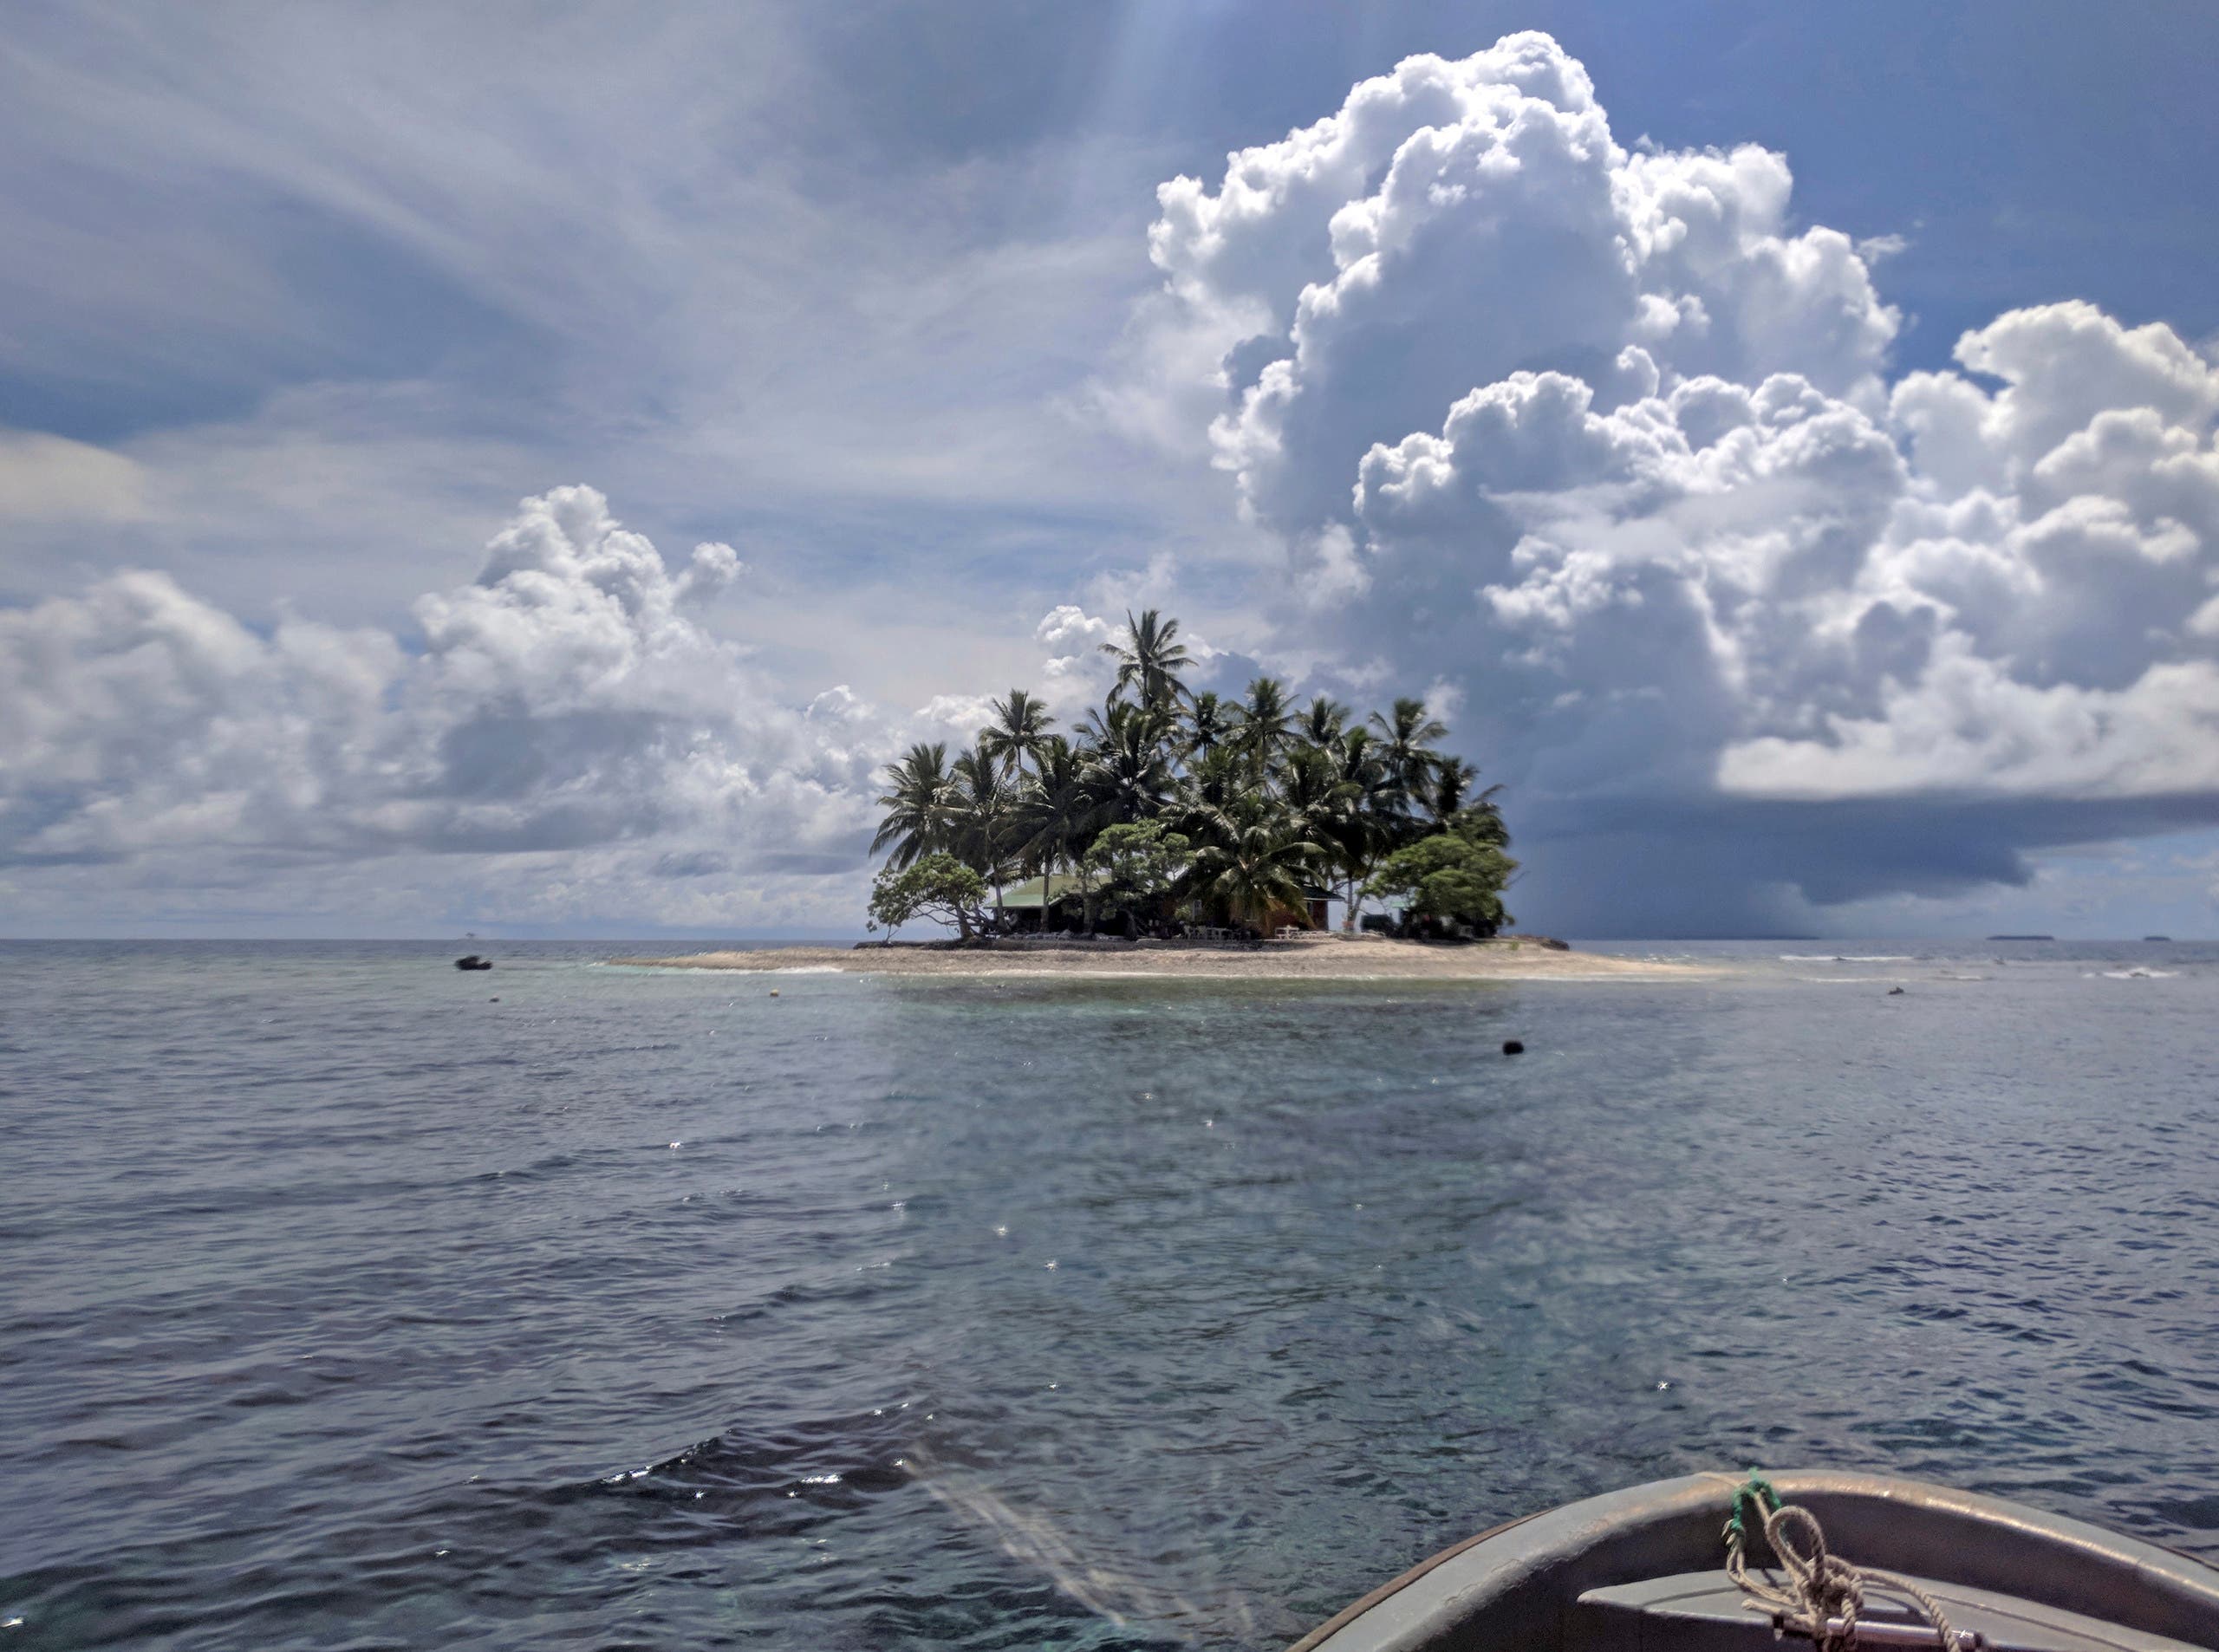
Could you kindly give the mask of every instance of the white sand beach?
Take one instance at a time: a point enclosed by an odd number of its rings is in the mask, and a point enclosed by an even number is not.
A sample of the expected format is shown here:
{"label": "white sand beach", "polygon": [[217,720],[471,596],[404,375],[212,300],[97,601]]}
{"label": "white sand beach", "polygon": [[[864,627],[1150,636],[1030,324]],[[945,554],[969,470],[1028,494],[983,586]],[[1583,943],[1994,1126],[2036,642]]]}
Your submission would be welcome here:
{"label": "white sand beach", "polygon": [[804,946],[611,959],[616,965],[767,972],[832,969],[856,973],[964,976],[1036,975],[1242,979],[1440,979],[1487,980],[1704,977],[1715,972],[1698,966],[1582,953],[1533,938],[1507,937],[1474,944],[1435,943],[1370,936],[1311,933],[1253,945],[1180,941],[1005,940],[966,947],[933,944]]}

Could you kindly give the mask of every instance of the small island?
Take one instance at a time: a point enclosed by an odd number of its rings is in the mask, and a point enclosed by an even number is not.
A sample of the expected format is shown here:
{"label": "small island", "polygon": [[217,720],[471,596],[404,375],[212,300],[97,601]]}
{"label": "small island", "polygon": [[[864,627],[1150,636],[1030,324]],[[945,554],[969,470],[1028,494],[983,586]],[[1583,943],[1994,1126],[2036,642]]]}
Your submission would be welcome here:
{"label": "small island", "polygon": [[[973,747],[950,758],[945,744],[918,744],[887,770],[883,818],[871,848],[888,856],[871,890],[868,927],[888,935],[921,918],[953,931],[961,943],[1018,935],[1254,941],[1325,929],[1330,901],[1344,903],[1343,927],[1435,940],[1486,940],[1511,924],[1500,895],[1516,868],[1494,789],[1474,793],[1477,769],[1439,747],[1450,732],[1415,697],[1363,719],[1327,696],[1298,707],[1277,679],[1257,677],[1237,700],[1189,689],[1183,677],[1192,663],[1175,621],[1153,609],[1127,620],[1124,639],[1100,646],[1117,664],[1106,700],[1066,736],[1037,697],[1020,688],[997,701]],[[1358,923],[1367,895],[1393,903],[1397,911]]]}
{"label": "small island", "polygon": [[[967,751],[921,742],[888,768],[873,852],[888,853],[870,895],[867,927],[884,939],[848,949],[804,947],[614,960],[623,964],[758,971],[836,969],[857,973],[1205,976],[1228,979],[1496,979],[1704,972],[1636,960],[1573,955],[1561,940],[1505,935],[1513,920],[1501,897],[1516,868],[1495,788],[1474,791],[1478,770],[1440,748],[1450,732],[1415,697],[1363,719],[1327,696],[1298,707],[1277,679],[1257,677],[1237,700],[1188,689],[1178,621],[1152,609],[1128,618],[1123,639],[1101,646],[1118,664],[1107,699],[1067,736],[1035,695],[1012,688]],[[920,920],[954,933],[951,940],[896,945],[895,933]],[[1329,905],[1344,906],[1340,934],[1328,930]]]}

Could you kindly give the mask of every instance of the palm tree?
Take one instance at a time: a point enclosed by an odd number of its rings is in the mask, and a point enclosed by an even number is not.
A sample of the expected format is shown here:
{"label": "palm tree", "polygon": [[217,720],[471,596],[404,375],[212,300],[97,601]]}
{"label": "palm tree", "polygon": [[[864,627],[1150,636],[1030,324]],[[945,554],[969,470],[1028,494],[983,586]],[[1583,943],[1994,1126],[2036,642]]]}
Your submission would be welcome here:
{"label": "palm tree", "polygon": [[1388,777],[1370,729],[1362,726],[1348,729],[1327,750],[1337,780],[1355,786],[1366,807],[1376,807],[1378,796],[1388,787]]}
{"label": "palm tree", "polygon": [[1422,700],[1404,696],[1395,700],[1390,715],[1373,714],[1370,721],[1380,735],[1377,753],[1396,793],[1395,803],[1405,813],[1424,796],[1431,772],[1440,759],[1431,747],[1450,732],[1445,725],[1430,717]]}
{"label": "palm tree", "polygon": [[898,870],[946,846],[948,836],[951,777],[947,769],[945,744],[915,744],[901,759],[887,766],[888,790],[876,800],[889,811],[875,835],[869,851],[874,854],[892,844],[889,864]]}
{"label": "palm tree", "polygon": [[[1442,829],[1467,803],[1471,784],[1477,779],[1480,771],[1476,766],[1455,756],[1442,756],[1435,761],[1423,799],[1428,821],[1436,829]],[[1495,789],[1491,787],[1487,795],[1491,796]]]}
{"label": "palm tree", "polygon": [[1188,753],[1208,757],[1232,736],[1233,721],[1230,712],[1215,692],[1205,691],[1194,696],[1188,717],[1186,744]]}
{"label": "palm tree", "polygon": [[1370,730],[1362,727],[1348,729],[1328,751],[1336,780],[1349,790],[1350,805],[1335,823],[1328,838],[1333,869],[1342,883],[1344,905],[1344,930],[1352,933],[1357,928],[1363,887],[1390,838],[1393,788],[1385,766],[1375,751]]}
{"label": "palm tree", "polygon": [[1112,703],[1105,718],[1095,718],[1085,770],[1087,784],[1103,810],[1105,823],[1137,821],[1161,813],[1170,796],[1175,780],[1163,750],[1162,736],[1168,719],[1163,713],[1137,706]]}
{"label": "palm tree", "polygon": [[1260,790],[1243,794],[1221,815],[1219,833],[1197,851],[1182,882],[1186,893],[1225,907],[1233,916],[1262,926],[1276,907],[1302,907],[1306,899],[1310,870],[1327,855],[1324,846],[1306,836]]}
{"label": "palm tree", "polygon": [[1248,762],[1252,776],[1259,785],[1267,777],[1279,751],[1287,743],[1293,721],[1283,684],[1267,676],[1253,680],[1238,710],[1234,742]]}
{"label": "palm tree", "polygon": [[1339,778],[1330,751],[1306,745],[1295,747],[1288,754],[1281,771],[1277,803],[1291,823],[1308,836],[1330,843],[1334,825],[1357,798],[1358,789]]}
{"label": "palm tree", "polygon": [[1322,746],[1299,745],[1289,751],[1280,774],[1277,803],[1290,823],[1323,847],[1322,866],[1342,881],[1344,907],[1344,930],[1352,929],[1362,883],[1369,875],[1378,831],[1370,812],[1377,780],[1377,765],[1366,760],[1364,732],[1357,729],[1343,737],[1357,748],[1354,762],[1340,740]]}
{"label": "palm tree", "polygon": [[1231,805],[1233,799],[1246,789],[1245,767],[1238,753],[1221,746],[1189,762],[1179,785],[1180,830],[1192,840],[1200,841],[1212,835],[1211,817]]}
{"label": "palm tree", "polygon": [[1111,698],[1116,699],[1137,684],[1140,704],[1149,708],[1167,708],[1186,693],[1179,673],[1194,663],[1185,646],[1177,642],[1178,621],[1162,619],[1158,609],[1149,608],[1136,621],[1129,609],[1127,634],[1123,641],[1099,644],[1100,649],[1120,661]]}
{"label": "palm tree", "polygon": [[1082,897],[1090,902],[1083,857],[1103,823],[1101,803],[1088,784],[1086,758],[1061,736],[1048,735],[1036,757],[1036,773],[1017,810],[1016,834],[1023,864],[1043,877],[1043,924],[1051,904],[1048,898],[1052,874],[1061,866],[1079,877]]}
{"label": "palm tree", "polygon": [[1495,799],[1503,788],[1500,784],[1489,787],[1450,816],[1443,818],[1441,825],[1474,842],[1506,850],[1511,843],[1510,835]]}
{"label": "palm tree", "polygon": [[947,810],[949,842],[959,858],[986,879],[994,889],[998,919],[1001,906],[1001,888],[1008,865],[1018,798],[1014,789],[982,738],[977,747],[957,757],[953,766]]}
{"label": "palm tree", "polygon": [[1346,725],[1350,709],[1327,696],[1319,695],[1300,713],[1297,726],[1298,736],[1312,746],[1325,747],[1339,738]]}
{"label": "palm tree", "polygon": [[1005,774],[1015,776],[1027,759],[1035,758],[1055,719],[1038,699],[1022,688],[1012,688],[1006,699],[992,702],[992,720],[980,736],[980,746],[1003,764]]}

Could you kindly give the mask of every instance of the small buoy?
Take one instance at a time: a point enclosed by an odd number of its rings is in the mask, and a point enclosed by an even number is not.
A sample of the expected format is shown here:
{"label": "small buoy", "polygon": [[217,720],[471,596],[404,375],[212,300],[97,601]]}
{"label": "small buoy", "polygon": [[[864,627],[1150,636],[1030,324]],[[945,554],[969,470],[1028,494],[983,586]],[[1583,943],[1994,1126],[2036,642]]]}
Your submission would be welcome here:
{"label": "small buoy", "polygon": [[777,998],[780,996],[780,992],[778,989],[771,989],[768,995],[772,998]]}
{"label": "small buoy", "polygon": [[498,997],[490,998],[488,1002],[494,1003],[498,1003],[502,1000]]}
{"label": "small buoy", "polygon": [[1505,1042],[1502,1046],[1502,1052],[1506,1055],[1515,1055],[1523,1053],[1526,1048],[1520,1040],[1512,1039]]}

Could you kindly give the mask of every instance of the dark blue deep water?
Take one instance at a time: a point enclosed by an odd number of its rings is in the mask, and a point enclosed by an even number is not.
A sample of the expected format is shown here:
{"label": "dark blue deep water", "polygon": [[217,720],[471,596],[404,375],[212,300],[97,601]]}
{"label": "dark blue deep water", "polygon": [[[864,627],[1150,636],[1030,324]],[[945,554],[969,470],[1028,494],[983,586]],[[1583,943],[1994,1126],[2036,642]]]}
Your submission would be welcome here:
{"label": "dark blue deep water", "polygon": [[1954,1482],[2219,1554],[2219,948],[1857,946],[1872,961],[1819,961],[1811,945],[1708,948],[1734,968],[1719,979],[1435,987],[954,982],[641,972],[601,966],[615,946],[504,945],[493,973],[458,975],[452,945],[22,945],[0,946],[0,1648],[1269,1648],[1439,1546],[1538,1506],[1702,1466],[1851,1464]]}

